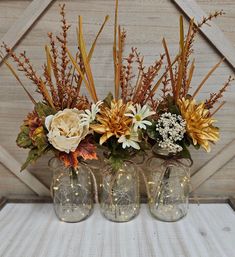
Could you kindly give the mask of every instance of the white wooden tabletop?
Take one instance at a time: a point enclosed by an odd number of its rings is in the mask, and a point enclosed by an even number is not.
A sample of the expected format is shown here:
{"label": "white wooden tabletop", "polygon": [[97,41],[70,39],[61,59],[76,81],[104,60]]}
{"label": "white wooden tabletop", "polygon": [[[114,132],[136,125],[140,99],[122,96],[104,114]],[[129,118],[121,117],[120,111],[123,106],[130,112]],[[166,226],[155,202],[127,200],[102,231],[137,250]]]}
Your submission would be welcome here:
{"label": "white wooden tabletop", "polygon": [[141,212],[137,218],[127,223],[114,223],[109,221],[102,217],[97,206],[91,217],[84,221],[79,223],[70,224],[61,222],[57,219],[54,213],[52,204],[7,204],[0,212],[0,257],[235,257],[235,212],[226,204],[202,204],[199,206],[195,204],[190,205],[189,213],[186,218],[175,223],[166,223],[155,220],[149,215],[146,205],[142,205]]}

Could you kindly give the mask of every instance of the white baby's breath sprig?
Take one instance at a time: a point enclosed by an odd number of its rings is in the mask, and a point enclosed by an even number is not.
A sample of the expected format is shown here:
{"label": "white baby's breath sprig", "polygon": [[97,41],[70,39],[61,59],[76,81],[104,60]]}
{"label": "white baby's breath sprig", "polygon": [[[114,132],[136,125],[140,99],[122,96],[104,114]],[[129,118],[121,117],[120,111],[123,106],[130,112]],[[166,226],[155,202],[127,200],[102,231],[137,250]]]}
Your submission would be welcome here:
{"label": "white baby's breath sprig", "polygon": [[147,128],[146,125],[149,126],[150,126],[153,124],[149,121],[144,119],[155,114],[155,112],[150,110],[150,108],[146,105],[145,104],[142,108],[140,104],[135,104],[137,105],[131,105],[127,108],[133,113],[127,113],[124,115],[133,118],[133,130],[136,131],[137,131],[138,127],[139,129],[143,129],[145,130]]}
{"label": "white baby's breath sprig", "polygon": [[161,137],[158,142],[159,146],[164,149],[172,153],[176,153],[181,151],[184,149],[178,144],[184,137],[184,135],[186,131],[186,121],[181,117],[183,116],[179,115],[173,114],[169,112],[161,115],[157,122],[156,127],[156,132],[157,130]]}

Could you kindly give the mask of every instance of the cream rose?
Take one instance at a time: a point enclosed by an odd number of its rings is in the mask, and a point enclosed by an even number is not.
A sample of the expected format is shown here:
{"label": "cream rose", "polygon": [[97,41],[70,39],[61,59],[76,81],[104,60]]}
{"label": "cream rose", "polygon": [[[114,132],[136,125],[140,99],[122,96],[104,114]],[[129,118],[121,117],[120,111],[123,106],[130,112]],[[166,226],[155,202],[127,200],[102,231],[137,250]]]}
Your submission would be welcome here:
{"label": "cream rose", "polygon": [[89,126],[81,122],[82,117],[83,119],[84,112],[76,109],[65,109],[62,111],[60,111],[54,115],[47,116],[45,120],[45,126],[49,132],[47,135],[49,141],[55,148],[59,150],[67,153],[75,151],[79,144],[85,137],[89,131]]}

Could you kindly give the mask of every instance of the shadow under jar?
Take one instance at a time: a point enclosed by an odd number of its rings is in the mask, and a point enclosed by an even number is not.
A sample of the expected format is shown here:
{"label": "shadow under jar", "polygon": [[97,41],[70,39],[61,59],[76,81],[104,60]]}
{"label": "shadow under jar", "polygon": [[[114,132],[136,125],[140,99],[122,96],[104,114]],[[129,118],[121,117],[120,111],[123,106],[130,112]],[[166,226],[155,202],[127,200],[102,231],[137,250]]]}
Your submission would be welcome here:
{"label": "shadow under jar", "polygon": [[53,177],[51,187],[53,197],[54,209],[57,216],[61,221],[68,222],[78,222],[83,220],[90,216],[93,209],[93,197],[92,190],[91,171],[89,167],[84,163],[80,162],[79,167],[75,169],[71,167],[66,168],[60,160],[56,158],[54,158],[49,161],[49,166],[53,173]]}
{"label": "shadow under jar", "polygon": [[128,161],[124,161],[118,168],[114,168],[108,164],[104,167],[103,174],[100,203],[101,212],[106,219],[116,222],[126,222],[132,219],[138,215],[140,207],[139,184],[139,176],[137,168],[134,163]]}
{"label": "shadow under jar", "polygon": [[187,215],[188,209],[188,203],[190,188],[190,162],[186,159],[178,158],[175,156],[171,156],[167,153],[158,151],[159,152],[153,152],[153,156],[149,158],[147,162],[147,166],[149,177],[149,183],[150,198],[148,203],[150,212],[155,218],[162,221],[171,222],[177,221],[181,219]]}

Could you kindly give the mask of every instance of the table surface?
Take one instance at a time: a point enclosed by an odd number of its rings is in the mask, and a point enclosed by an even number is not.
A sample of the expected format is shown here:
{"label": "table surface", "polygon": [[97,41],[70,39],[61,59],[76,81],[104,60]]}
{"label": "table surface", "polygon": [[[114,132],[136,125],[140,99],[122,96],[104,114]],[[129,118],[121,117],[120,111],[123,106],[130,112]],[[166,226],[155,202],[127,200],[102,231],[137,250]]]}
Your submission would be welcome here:
{"label": "table surface", "polygon": [[127,223],[114,223],[107,220],[101,215],[97,205],[91,217],[84,221],[79,223],[64,223],[59,221],[55,216],[52,204],[7,204],[0,212],[0,257],[128,257],[219,257],[235,257],[235,212],[226,204],[202,204],[199,206],[191,203],[188,215],[183,219],[174,223],[167,223],[155,220],[150,216],[146,205],[142,205],[140,215],[133,220]]}

